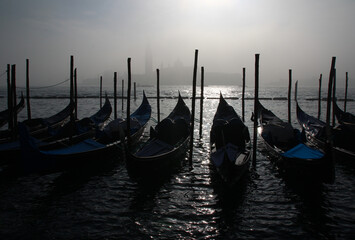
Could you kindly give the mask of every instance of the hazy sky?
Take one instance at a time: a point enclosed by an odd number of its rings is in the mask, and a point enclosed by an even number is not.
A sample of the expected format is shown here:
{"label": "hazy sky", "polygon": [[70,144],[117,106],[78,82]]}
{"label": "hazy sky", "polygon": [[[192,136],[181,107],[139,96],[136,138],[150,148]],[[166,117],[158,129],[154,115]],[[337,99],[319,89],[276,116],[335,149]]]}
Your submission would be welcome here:
{"label": "hazy sky", "polygon": [[[338,85],[343,85],[346,70],[351,80],[355,75],[355,0],[189,0],[0,0],[0,75],[4,72],[7,64],[17,64],[18,83],[24,82],[26,57],[30,59],[31,81],[35,84],[52,84],[66,79],[69,75],[69,63],[70,55],[74,56],[80,79],[97,78],[105,72],[118,71],[120,76],[126,78],[127,58],[132,58],[132,73],[144,73],[146,48],[151,48],[153,60],[153,69],[173,65],[177,61],[181,61],[184,66],[193,66],[195,48],[199,50],[199,66],[205,66],[205,72],[241,73],[243,67],[247,68],[247,82],[253,83],[254,77],[254,61],[256,53],[260,53],[260,84],[288,79],[288,69],[293,69],[293,78],[299,80],[301,85],[313,82],[317,85],[320,72],[327,80],[332,56],[337,56]],[[351,82],[349,87],[355,87]]]}

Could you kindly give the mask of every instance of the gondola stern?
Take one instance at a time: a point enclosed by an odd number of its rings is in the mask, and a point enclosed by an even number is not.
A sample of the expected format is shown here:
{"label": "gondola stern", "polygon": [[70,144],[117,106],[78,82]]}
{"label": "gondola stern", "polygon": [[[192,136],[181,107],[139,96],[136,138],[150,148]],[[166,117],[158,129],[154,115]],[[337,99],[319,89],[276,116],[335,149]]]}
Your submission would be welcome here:
{"label": "gondola stern", "polygon": [[144,89],[143,92],[143,99],[142,104],[146,104],[149,105],[148,97],[147,99]]}

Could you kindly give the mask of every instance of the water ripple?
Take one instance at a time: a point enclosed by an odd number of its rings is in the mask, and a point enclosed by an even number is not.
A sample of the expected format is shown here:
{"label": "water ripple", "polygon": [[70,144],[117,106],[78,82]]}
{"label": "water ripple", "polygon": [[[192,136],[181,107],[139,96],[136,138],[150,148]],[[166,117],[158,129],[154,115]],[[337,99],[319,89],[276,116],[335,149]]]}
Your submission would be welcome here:
{"label": "water ripple", "polygon": [[[167,176],[140,181],[131,177],[124,162],[113,160],[93,169],[39,176],[33,175],[0,181],[0,239],[7,239],[182,239],[346,239],[352,239],[355,235],[355,207],[354,170],[336,163],[336,178],[334,184],[319,184],[297,180],[291,181],[283,176],[269,158],[263,149],[263,145],[259,140],[256,167],[251,169],[239,185],[231,188],[223,184],[211,166],[209,159],[209,132],[211,121],[218,103],[218,99],[206,99],[205,104],[202,138],[198,138],[199,132],[195,130],[193,165],[191,170],[186,156],[180,168]],[[55,112],[66,103],[66,99],[33,99],[34,115]],[[225,96],[240,96],[240,87],[206,87],[206,96],[217,98],[221,90]],[[86,116],[96,111],[98,107],[98,99],[85,98],[79,100],[79,117]],[[285,119],[287,103],[282,100],[263,100],[263,104]],[[314,101],[304,101],[306,97],[313,96],[316,91],[311,89],[299,91],[301,105],[311,114],[315,113]],[[260,92],[261,97],[285,97],[288,90],[281,88],[271,88]],[[176,99],[163,99],[162,104],[162,117],[166,116],[176,103]],[[252,132],[252,123],[250,119],[253,101],[246,101],[246,124]],[[171,88],[162,88],[162,96],[174,96],[178,93]],[[240,114],[241,104],[240,100],[228,100]],[[191,87],[186,87],[180,91],[184,97],[191,93]],[[247,96],[253,97],[253,89],[247,87]],[[355,102],[349,102],[348,109],[355,110]],[[152,95],[156,92],[153,88],[145,90],[147,94]],[[156,101],[152,100],[153,113],[156,114]],[[88,89],[86,95],[95,95],[95,90]],[[139,101],[135,101],[132,108],[137,107]],[[298,126],[297,122],[293,118],[293,125]],[[151,121],[148,126],[154,126],[155,122]],[[18,117],[24,120],[25,114]],[[293,104],[293,115],[295,117],[295,109]],[[186,99],[187,104],[191,104],[190,100]],[[124,114],[120,111],[119,116]]]}

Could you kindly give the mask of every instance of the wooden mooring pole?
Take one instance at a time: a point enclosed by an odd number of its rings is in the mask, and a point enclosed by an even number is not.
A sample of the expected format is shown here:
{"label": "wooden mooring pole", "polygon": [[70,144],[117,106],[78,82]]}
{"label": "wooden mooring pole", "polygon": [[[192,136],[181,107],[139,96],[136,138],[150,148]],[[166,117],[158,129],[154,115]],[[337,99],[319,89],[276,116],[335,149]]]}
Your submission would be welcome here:
{"label": "wooden mooring pole", "polygon": [[295,94],[295,100],[297,100],[298,86],[298,81],[296,81],[295,84],[295,91],[294,96]]}
{"label": "wooden mooring pole", "polygon": [[99,98],[100,104],[100,109],[102,106],[102,76],[100,76],[100,90],[99,97],[100,99]]}
{"label": "wooden mooring pole", "polygon": [[291,96],[292,80],[292,69],[289,69],[289,78],[288,93],[288,123],[291,124]]}
{"label": "wooden mooring pole", "polygon": [[136,82],[134,82],[134,100],[136,100]]}
{"label": "wooden mooring pole", "polygon": [[200,139],[202,139],[203,117],[203,109],[204,93],[204,68],[202,65],[201,70],[201,88],[200,105],[200,122],[199,135]]}
{"label": "wooden mooring pole", "polygon": [[348,91],[348,72],[346,72],[346,77],[345,86],[345,90],[344,105],[344,112],[346,112],[347,99]]}
{"label": "wooden mooring pole", "polygon": [[159,124],[160,122],[160,73],[159,69],[156,69],[157,77],[157,120]]}
{"label": "wooden mooring pole", "polygon": [[259,58],[260,54],[255,54],[255,85],[254,104],[254,118],[253,145],[253,165],[255,168],[256,164],[256,158],[257,140],[257,136],[258,118],[258,107],[259,79]]}
{"label": "wooden mooring pole", "polygon": [[114,72],[114,119],[117,119],[117,72]]}
{"label": "wooden mooring pole", "polygon": [[77,119],[78,119],[78,100],[77,85],[77,68],[75,68],[74,71],[74,99],[75,109],[75,113],[74,118]]}
{"label": "wooden mooring pole", "polygon": [[195,106],[196,88],[197,68],[198,58],[198,51],[196,48],[195,52],[194,65],[193,74],[193,78],[192,105],[191,123],[190,134],[190,145],[189,160],[189,164],[192,169],[193,146],[194,136],[194,128],[195,110]]}
{"label": "wooden mooring pole", "polygon": [[246,78],[245,72],[245,68],[243,68],[243,72],[242,85],[242,121],[245,122],[245,76]]}
{"label": "wooden mooring pole", "polygon": [[122,97],[121,95],[122,103],[122,113],[123,115],[124,107],[124,79],[122,79],[122,91],[121,89]]}
{"label": "wooden mooring pole", "polygon": [[30,95],[29,78],[29,59],[26,59],[26,99],[27,113],[27,117],[30,121],[31,118],[31,114],[30,101]]}
{"label": "wooden mooring pole", "polygon": [[321,113],[321,94],[322,78],[322,74],[320,74],[319,83],[318,99],[318,119],[320,119]]}
{"label": "wooden mooring pole", "polygon": [[17,114],[16,107],[17,103],[16,94],[16,66],[14,63],[11,67],[11,81],[12,99],[12,105],[13,109],[12,112],[13,118],[12,116],[13,122],[13,128],[12,135],[13,139],[16,138],[17,132]]}
{"label": "wooden mooring pole", "polygon": [[130,119],[130,106],[131,88],[131,58],[128,58],[127,62],[128,68],[128,78],[127,95],[127,111],[126,109],[127,115],[126,119],[127,123],[127,142],[128,150],[130,150],[131,144],[131,138],[130,129],[131,131],[130,124],[131,120]]}
{"label": "wooden mooring pole", "polygon": [[12,91],[11,84],[11,65],[9,64],[7,64],[7,98],[8,96],[7,103],[9,111],[8,120],[8,127],[11,132],[13,131],[13,111]]}
{"label": "wooden mooring pole", "polygon": [[[73,107],[74,104],[74,58],[72,54],[70,57],[70,102]],[[73,124],[75,120],[75,117],[73,111],[72,111],[70,115],[70,120]]]}
{"label": "wooden mooring pole", "polygon": [[336,101],[336,69],[334,69],[333,83],[332,94],[332,125],[334,128],[335,124],[335,110],[334,112]]}

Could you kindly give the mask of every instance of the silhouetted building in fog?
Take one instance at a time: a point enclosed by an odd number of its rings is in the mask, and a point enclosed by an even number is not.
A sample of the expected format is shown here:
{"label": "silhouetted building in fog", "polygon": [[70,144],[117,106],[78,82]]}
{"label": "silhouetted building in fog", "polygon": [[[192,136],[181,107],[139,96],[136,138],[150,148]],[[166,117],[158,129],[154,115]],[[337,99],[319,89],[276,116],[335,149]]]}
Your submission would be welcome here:
{"label": "silhouetted building in fog", "polygon": [[[160,71],[160,85],[192,85],[193,73],[193,66],[184,66],[181,60],[177,59],[172,66],[169,64],[166,68],[163,63],[162,63],[159,69]],[[156,69],[157,68],[153,68],[153,59],[152,52],[149,45],[146,49],[145,62],[145,70],[144,74],[139,74],[132,72],[132,85],[135,81],[138,86],[151,85],[156,85],[157,80]],[[210,72],[205,67],[205,85],[240,85],[241,87],[242,81],[241,74],[237,73],[226,73]],[[103,85],[111,85],[112,83],[113,71],[106,71],[104,74],[104,78]],[[98,79],[92,79],[90,80],[85,80],[86,84],[98,84]],[[199,66],[197,76],[197,84],[200,84],[200,72],[201,68]],[[120,72],[119,74],[119,78],[122,79]],[[126,79],[125,73],[123,78]]]}

